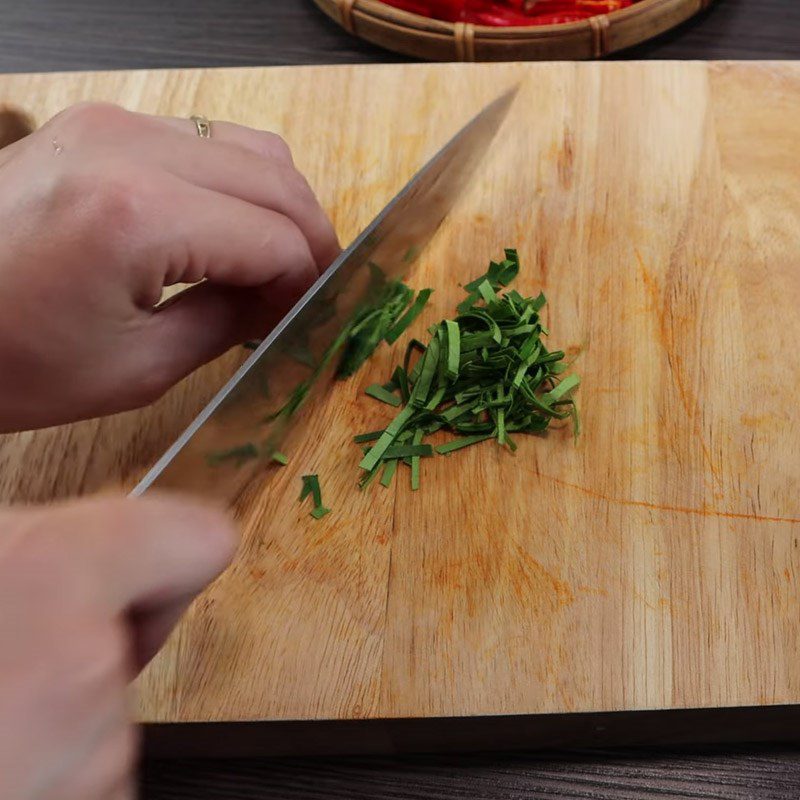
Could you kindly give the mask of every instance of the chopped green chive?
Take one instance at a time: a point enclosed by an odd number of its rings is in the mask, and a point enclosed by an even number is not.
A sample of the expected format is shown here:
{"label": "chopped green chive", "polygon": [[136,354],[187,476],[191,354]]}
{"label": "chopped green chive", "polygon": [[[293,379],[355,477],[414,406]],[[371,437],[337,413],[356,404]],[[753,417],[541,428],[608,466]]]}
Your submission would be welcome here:
{"label": "chopped green chive", "polygon": [[403,257],[403,262],[407,264],[412,262],[416,258],[419,253],[419,249],[415,246],[412,245],[406,252]]}
{"label": "chopped green chive", "polygon": [[300,497],[301,503],[307,496],[311,495],[314,505],[311,516],[318,520],[330,513],[330,509],[323,506],[321,492],[318,476],[317,474],[302,476],[302,487]]}
{"label": "chopped green chive", "polygon": [[444,444],[438,445],[435,449],[438,454],[448,454],[464,448],[487,440],[493,437],[491,433],[486,435],[476,435],[453,440]]}
{"label": "chopped green chive", "polygon": [[302,487],[300,497],[300,501],[304,500],[309,494],[312,495],[315,506],[321,506],[321,490],[317,474],[302,476]]}
{"label": "chopped green chive", "polygon": [[560,401],[578,387],[580,383],[579,376],[572,375],[567,377],[558,384],[550,391],[542,397],[542,401],[551,405]]}
{"label": "chopped green chive", "polygon": [[393,325],[385,335],[385,339],[388,344],[393,344],[419,316],[426,305],[432,293],[432,289],[425,289],[419,292],[415,301],[402,317]]}
{"label": "chopped green chive", "polygon": [[447,348],[446,377],[453,382],[458,378],[460,361],[460,348],[461,342],[460,333],[460,329],[456,321],[451,320],[447,320],[445,324]]}
{"label": "chopped green chive", "polygon": [[386,282],[385,276],[378,266],[372,265],[373,270],[372,277],[374,286],[371,293],[374,299],[366,304],[355,316],[348,327],[342,356],[337,369],[337,377],[344,378],[353,375],[374,352],[384,339],[391,344],[399,337],[421,312],[430,297],[431,290],[423,290],[414,300],[414,291],[400,281]]}
{"label": "chopped green chive", "polygon": [[363,469],[369,471],[376,467],[381,460],[383,455],[413,415],[414,411],[413,407],[407,405],[389,425],[376,443],[363,458],[359,466]]}
{"label": "chopped green chive", "polygon": [[429,411],[434,411],[441,403],[446,393],[446,387],[443,386],[438,389],[431,397],[425,405],[424,408]]}
{"label": "chopped green chive", "polygon": [[407,444],[389,447],[384,454],[384,459],[404,458],[413,457],[425,457],[433,455],[433,446],[426,444]]}
{"label": "chopped green chive", "polygon": [[402,399],[404,403],[407,403],[410,396],[410,390],[409,388],[408,377],[404,368],[400,366],[398,366],[393,374],[392,381],[400,390]]}
{"label": "chopped green chive", "polygon": [[460,315],[468,312],[480,298],[479,292],[472,292],[468,297],[457,306],[457,311]]}
{"label": "chopped green chive", "polygon": [[396,458],[385,462],[382,475],[380,482],[385,488],[389,487],[396,472],[398,466],[399,460]]}
{"label": "chopped green chive", "polygon": [[478,287],[478,291],[486,304],[490,305],[497,302],[497,296],[494,290],[488,280],[484,280]]}
{"label": "chopped green chive", "polygon": [[497,437],[499,445],[504,445],[506,442],[505,411],[505,407],[499,407],[497,413]]}
{"label": "chopped green chive", "polygon": [[208,456],[207,460],[210,466],[217,466],[230,461],[234,461],[236,466],[240,466],[246,462],[255,459],[259,457],[259,451],[256,445],[252,443],[249,443],[244,445],[232,448],[228,450],[212,454]]}
{"label": "chopped green chive", "polygon": [[[420,481],[420,456],[412,456],[411,463],[411,486],[413,492],[419,489]],[[424,431],[421,429],[417,429],[414,434],[412,441],[412,446],[419,446],[424,435]]]}
{"label": "chopped green chive", "polygon": [[380,437],[384,432],[384,430],[379,430],[358,435],[353,438],[354,443],[364,443],[374,441],[380,438]]}
{"label": "chopped green chive", "polygon": [[402,398],[390,391],[386,387],[376,384],[368,386],[364,393],[382,402],[395,407],[399,407],[402,403]]}
{"label": "chopped green chive", "polygon": [[430,389],[437,372],[439,353],[439,342],[438,338],[433,338],[430,343],[421,361],[422,365],[419,375],[414,384],[410,399],[411,403],[416,406],[423,406],[427,401]]}

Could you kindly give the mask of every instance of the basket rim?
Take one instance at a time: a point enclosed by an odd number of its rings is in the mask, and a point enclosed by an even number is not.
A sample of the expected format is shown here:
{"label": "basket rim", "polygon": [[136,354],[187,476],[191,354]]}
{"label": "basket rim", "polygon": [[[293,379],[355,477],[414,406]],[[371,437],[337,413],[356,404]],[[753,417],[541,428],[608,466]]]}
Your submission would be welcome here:
{"label": "basket rim", "polygon": [[[593,26],[592,19],[603,16],[611,23],[628,20],[662,7],[685,5],[690,0],[640,0],[629,7],[597,15],[587,19],[555,24],[522,26],[491,26],[467,23],[480,37],[504,39],[527,38],[537,35],[543,39],[552,34],[582,31]],[[453,33],[458,25],[464,24],[434,19],[393,7],[379,0],[355,0],[352,10],[360,10],[384,21],[397,23],[406,20],[410,29],[427,30],[431,32]],[[701,9],[706,5],[710,5],[713,0],[701,0]]]}

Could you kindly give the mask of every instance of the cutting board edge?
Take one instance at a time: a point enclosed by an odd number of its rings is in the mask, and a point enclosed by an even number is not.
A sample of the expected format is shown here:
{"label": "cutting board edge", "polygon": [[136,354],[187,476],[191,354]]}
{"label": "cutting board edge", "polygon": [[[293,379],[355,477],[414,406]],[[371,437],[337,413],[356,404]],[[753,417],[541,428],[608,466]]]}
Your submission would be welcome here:
{"label": "cutting board edge", "polygon": [[[127,69],[87,70],[65,70],[38,72],[25,71],[0,73],[4,79],[22,80],[41,77],[61,79],[131,75],[166,75],[179,73],[183,76],[215,73],[279,72],[283,71],[300,72],[312,72],[321,70],[346,72],[359,69],[382,70],[391,71],[401,67],[422,72],[438,69],[443,71],[454,70],[482,70],[487,66],[483,63],[460,63],[446,62],[438,63],[420,62],[402,63],[390,62],[378,64],[359,64],[251,65],[234,65],[207,67],[158,67]],[[800,69],[800,60],[782,59],[732,59],[721,58],[699,61],[690,59],[666,60],[634,60],[615,62],[606,62],[606,67],[633,68],[638,64],[647,63],[707,65],[713,67],[743,64],[756,67],[767,67],[773,65]],[[532,62],[524,61],[509,61],[493,65],[505,69],[517,67],[530,69]],[[533,62],[537,68],[560,67],[566,62],[557,60]],[[580,70],[591,68],[596,62],[571,62],[572,66]]]}
{"label": "cutting board edge", "polygon": [[783,705],[509,715],[346,720],[331,720],[153,723],[143,725],[146,758],[215,758],[389,755],[491,751],[548,750],[571,747],[603,748],[625,746],[692,746],[718,744],[779,742],[800,744],[800,704]]}

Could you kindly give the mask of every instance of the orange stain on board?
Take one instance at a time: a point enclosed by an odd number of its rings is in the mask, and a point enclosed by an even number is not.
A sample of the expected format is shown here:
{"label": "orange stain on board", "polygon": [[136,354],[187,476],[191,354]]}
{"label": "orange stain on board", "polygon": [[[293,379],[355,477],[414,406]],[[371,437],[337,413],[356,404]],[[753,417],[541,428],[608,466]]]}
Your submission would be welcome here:
{"label": "orange stain on board", "polygon": [[646,509],[668,513],[674,513],[713,518],[789,524],[800,524],[800,517],[781,516],[729,511],[709,508],[695,508],[656,503],[640,500],[613,497],[601,492],[582,485],[576,484],[539,472],[535,468],[523,467],[532,474],[561,486],[572,489],[586,495],[612,504]]}
{"label": "orange stain on board", "polygon": [[456,576],[456,572],[461,570],[462,562],[449,563],[440,567],[432,574],[432,580],[437,587],[443,589],[464,590],[464,585]]}
{"label": "orange stain on board", "polygon": [[546,569],[544,565],[533,557],[521,545],[515,544],[518,565],[525,567],[510,576],[516,596],[522,600],[528,599],[531,592],[531,578],[535,578],[537,584],[548,586],[552,593],[552,598],[557,606],[564,606],[572,604],[576,598],[568,583]]}
{"label": "orange stain on board", "polygon": [[599,587],[594,587],[582,585],[577,587],[577,591],[583,594],[602,597],[608,597],[609,593],[608,591]]}
{"label": "orange stain on board", "polygon": [[553,140],[550,143],[544,153],[543,159],[548,162],[553,162],[558,160],[561,152],[561,147],[557,141]]}
{"label": "orange stain on board", "polygon": [[571,129],[567,127],[564,132],[561,149],[558,154],[557,165],[559,180],[563,188],[567,188],[572,184],[574,173],[575,150],[574,143],[574,135]]}
{"label": "orange stain on board", "polygon": [[767,414],[751,415],[744,414],[740,416],[740,421],[742,425],[748,428],[756,430],[763,430],[778,427],[779,422],[775,415],[771,413],[765,413]]}
{"label": "orange stain on board", "polygon": [[530,238],[531,230],[531,223],[527,220],[519,220],[515,222],[513,238],[514,246],[520,249],[526,241]]}
{"label": "orange stain on board", "polygon": [[655,309],[658,319],[660,340],[665,352],[681,403],[687,418],[692,424],[696,438],[700,445],[704,460],[710,471],[713,479],[719,485],[721,481],[719,469],[703,436],[701,424],[696,415],[697,401],[686,385],[683,375],[681,361],[676,349],[674,337],[668,324],[667,311],[662,291],[657,278],[648,271],[640,252],[635,250],[641,277],[650,302],[648,310]]}
{"label": "orange stain on board", "polygon": [[542,288],[546,288],[548,280],[548,271],[549,267],[548,258],[548,253],[545,241],[543,238],[538,247],[537,255],[538,257],[538,263],[539,281]]}
{"label": "orange stain on board", "polygon": [[[642,257],[638,250],[635,250],[638,263],[640,275],[649,301],[648,310],[654,309],[658,311],[660,321],[663,322],[663,315],[661,289],[657,279],[654,275],[647,270]],[[662,325],[661,329],[662,341],[665,339],[665,331]]]}
{"label": "orange stain on board", "polygon": [[634,589],[633,588],[632,593],[633,597],[639,602],[643,604],[646,608],[652,611],[657,611],[658,609],[655,605],[648,600],[642,593]]}

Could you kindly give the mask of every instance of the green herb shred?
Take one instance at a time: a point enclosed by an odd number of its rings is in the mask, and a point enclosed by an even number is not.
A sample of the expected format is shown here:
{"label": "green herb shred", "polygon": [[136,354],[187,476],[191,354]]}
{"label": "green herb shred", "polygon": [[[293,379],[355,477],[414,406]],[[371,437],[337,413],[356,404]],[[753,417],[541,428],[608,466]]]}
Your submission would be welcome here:
{"label": "green herb shred", "polygon": [[330,509],[323,507],[321,489],[317,473],[302,476],[302,488],[300,498],[301,503],[307,497],[311,495],[314,506],[311,512],[311,516],[318,520],[330,513]]}

